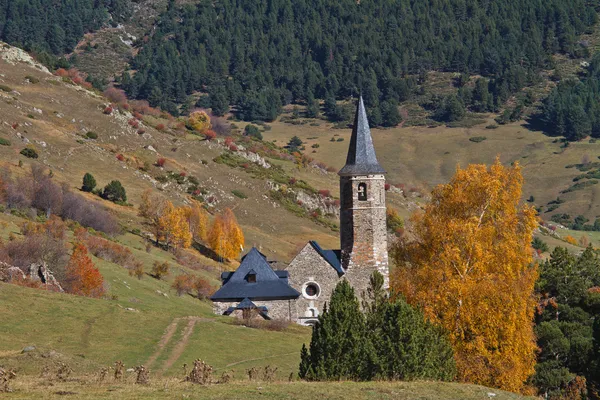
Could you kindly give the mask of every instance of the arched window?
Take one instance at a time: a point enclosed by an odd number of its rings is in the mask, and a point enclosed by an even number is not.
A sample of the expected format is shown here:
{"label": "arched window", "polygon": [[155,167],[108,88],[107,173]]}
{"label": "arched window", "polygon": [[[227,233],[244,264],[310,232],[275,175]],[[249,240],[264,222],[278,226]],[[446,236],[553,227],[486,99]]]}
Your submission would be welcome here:
{"label": "arched window", "polygon": [[366,201],[367,199],[367,187],[366,183],[359,183],[358,188],[358,200],[361,201]]}

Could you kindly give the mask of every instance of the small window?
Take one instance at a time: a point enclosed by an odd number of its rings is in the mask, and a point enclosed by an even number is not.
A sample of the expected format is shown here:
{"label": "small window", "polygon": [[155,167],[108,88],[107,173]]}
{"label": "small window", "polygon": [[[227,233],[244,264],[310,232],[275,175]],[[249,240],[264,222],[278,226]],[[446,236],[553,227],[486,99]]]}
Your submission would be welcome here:
{"label": "small window", "polygon": [[311,299],[315,299],[319,296],[320,292],[320,288],[318,284],[314,282],[309,282],[304,284],[303,289],[303,294],[305,298]]}
{"label": "small window", "polygon": [[256,283],[256,274],[248,274],[247,277],[247,282],[252,283]]}
{"label": "small window", "polygon": [[306,292],[307,295],[311,297],[315,296],[318,292],[318,290],[316,286],[312,284],[309,284],[306,288],[305,292]]}
{"label": "small window", "polygon": [[358,200],[361,201],[366,201],[367,199],[367,187],[366,183],[359,183],[358,188]]}

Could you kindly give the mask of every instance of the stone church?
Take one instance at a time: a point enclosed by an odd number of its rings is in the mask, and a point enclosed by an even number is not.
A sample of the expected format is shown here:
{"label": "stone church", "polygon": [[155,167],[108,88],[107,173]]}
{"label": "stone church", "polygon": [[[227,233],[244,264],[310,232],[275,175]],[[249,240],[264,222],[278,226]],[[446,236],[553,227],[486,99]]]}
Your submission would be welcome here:
{"label": "stone church", "polygon": [[221,315],[232,315],[241,317],[258,316],[267,319],[282,319],[291,320],[303,325],[313,325],[328,301],[332,291],[340,279],[347,279],[358,294],[366,290],[371,274],[376,270],[382,273],[388,285],[388,265],[385,189],[385,171],[377,161],[363,100],[359,98],[346,163],[339,172],[340,182],[340,249],[330,250],[322,249],[316,241],[309,241],[296,256],[285,270],[273,270],[267,258],[255,248],[243,257],[240,265],[236,271],[222,273],[222,287],[211,297],[214,313]]}

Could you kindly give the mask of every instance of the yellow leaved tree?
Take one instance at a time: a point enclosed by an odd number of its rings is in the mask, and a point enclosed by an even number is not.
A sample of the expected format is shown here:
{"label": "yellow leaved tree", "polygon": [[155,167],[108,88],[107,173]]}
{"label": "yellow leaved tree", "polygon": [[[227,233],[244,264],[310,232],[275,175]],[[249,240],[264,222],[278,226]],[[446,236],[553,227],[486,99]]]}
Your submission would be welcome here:
{"label": "yellow leaved tree", "polygon": [[208,216],[207,212],[203,209],[198,201],[192,200],[192,206],[184,207],[185,213],[193,239],[197,241],[202,241],[206,240],[207,236],[208,224]]}
{"label": "yellow leaved tree", "polygon": [[186,210],[182,207],[176,208],[170,201],[166,201],[161,217],[159,218],[159,222],[167,247],[171,246],[171,245],[177,248],[186,248],[191,246],[192,236],[186,215]]}
{"label": "yellow leaved tree", "polygon": [[244,239],[243,233],[232,210],[228,208],[222,214],[217,216],[214,220],[209,233],[208,238],[209,245],[214,252],[219,256],[226,259],[233,259],[237,258],[243,249]]}
{"label": "yellow leaved tree", "polygon": [[[153,193],[151,189],[147,189],[142,194],[138,212],[139,215],[147,219],[149,224],[152,227],[157,246],[159,241],[164,239],[164,228],[162,219],[167,203],[165,198],[157,194]],[[171,208],[172,204],[170,204]]]}
{"label": "yellow leaved tree", "polygon": [[201,110],[190,113],[188,120],[189,124],[195,132],[203,133],[211,128],[210,118],[206,112]]}
{"label": "yellow leaved tree", "polygon": [[536,349],[533,327],[534,305],[534,285],[538,275],[537,266],[532,264],[531,239],[537,220],[535,209],[519,203],[523,181],[519,165],[504,167],[498,160],[488,168],[484,165],[470,165],[465,169],[458,168],[450,183],[434,188],[431,202],[411,219],[413,239],[400,239],[391,253],[397,267],[392,271],[391,282],[394,292],[403,295],[409,303],[420,307],[431,321],[447,330],[454,349],[460,380],[517,392],[525,390],[525,382],[534,372]]}

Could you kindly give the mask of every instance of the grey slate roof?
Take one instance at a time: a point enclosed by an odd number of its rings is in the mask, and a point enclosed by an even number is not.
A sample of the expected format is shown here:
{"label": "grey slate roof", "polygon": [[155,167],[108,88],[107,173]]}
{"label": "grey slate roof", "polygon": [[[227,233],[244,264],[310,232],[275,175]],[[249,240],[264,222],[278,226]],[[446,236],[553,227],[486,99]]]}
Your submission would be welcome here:
{"label": "grey slate roof", "polygon": [[[240,265],[236,271],[232,273],[222,273],[223,286],[210,298],[214,301],[243,301],[246,297],[250,300],[270,300],[293,299],[300,297],[299,292],[289,286],[286,273],[282,274],[273,270],[267,261],[265,256],[259,252],[256,248],[252,248],[249,253],[244,256]],[[256,282],[247,282],[246,277],[252,270],[256,275]]]}
{"label": "grey slate roof", "polygon": [[341,250],[325,250],[321,248],[319,244],[315,241],[310,241],[311,246],[317,251],[317,253],[335,269],[339,276],[346,274],[341,265]]}
{"label": "grey slate roof", "polygon": [[357,175],[383,174],[385,171],[380,165],[377,159],[373,145],[372,138],[362,96],[361,96],[358,102],[349,149],[347,156],[346,165],[337,173],[342,176]]}

